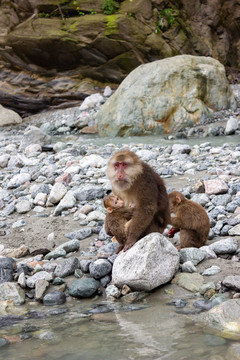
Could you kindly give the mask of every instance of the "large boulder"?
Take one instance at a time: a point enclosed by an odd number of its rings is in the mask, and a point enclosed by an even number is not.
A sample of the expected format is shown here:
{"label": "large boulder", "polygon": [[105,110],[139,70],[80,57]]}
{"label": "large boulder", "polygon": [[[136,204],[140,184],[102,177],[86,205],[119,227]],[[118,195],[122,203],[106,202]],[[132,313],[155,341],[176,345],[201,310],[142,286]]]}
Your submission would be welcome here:
{"label": "large boulder", "polygon": [[140,240],[131,248],[126,252],[121,252],[116,259],[113,265],[112,276],[112,283],[118,287],[122,287],[126,283],[132,290],[143,291],[150,291],[155,288],[170,281],[178,269],[179,267],[179,255],[177,250],[164,236],[159,233],[151,233]]}
{"label": "large boulder", "polygon": [[227,81],[223,65],[217,60],[207,57],[201,57],[186,55],[182,55],[142,65],[130,73],[121,84],[115,93],[103,106],[97,114],[97,125],[100,136],[128,136],[152,134],[175,131],[187,126],[191,126],[203,119],[213,111],[218,111],[230,108],[235,109],[237,105],[232,90]]}
{"label": "large boulder", "polygon": [[22,119],[15,111],[8,109],[4,108],[1,104],[0,106],[0,127],[10,125],[14,125],[22,123]]}
{"label": "large boulder", "polygon": [[213,307],[210,311],[204,313],[199,316],[199,320],[204,323],[209,327],[214,329],[218,332],[218,336],[220,336],[234,340],[240,340],[240,299],[230,299],[217,306]]}

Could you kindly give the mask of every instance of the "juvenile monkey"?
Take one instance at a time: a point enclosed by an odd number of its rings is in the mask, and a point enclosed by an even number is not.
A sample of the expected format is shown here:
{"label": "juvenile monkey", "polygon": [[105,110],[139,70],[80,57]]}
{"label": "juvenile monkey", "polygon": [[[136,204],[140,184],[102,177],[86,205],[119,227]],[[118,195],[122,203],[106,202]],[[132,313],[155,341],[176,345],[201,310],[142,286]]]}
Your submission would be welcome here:
{"label": "juvenile monkey", "polygon": [[207,241],[210,228],[209,218],[204,208],[199,204],[185,198],[185,196],[178,191],[174,191],[169,194],[170,211],[176,215],[176,217],[171,217],[171,225],[176,229],[180,229],[180,245],[178,249],[189,247],[196,247],[198,248],[204,245]]}
{"label": "juvenile monkey", "polygon": [[128,250],[131,247],[141,238],[152,232],[158,232],[163,233],[166,226],[170,221],[170,214],[168,196],[163,180],[160,177],[149,165],[139,159],[139,157],[133,152],[127,150],[125,151],[120,151],[111,157],[108,164],[106,173],[111,182],[113,193],[120,197],[124,202],[127,205],[134,202],[134,210],[132,218],[129,222],[127,230],[127,238],[124,247],[124,251]]}
{"label": "juvenile monkey", "polygon": [[123,249],[126,242],[126,235],[128,223],[131,218],[132,218],[134,209],[133,206],[126,207],[123,201],[114,194],[111,194],[104,198],[104,205],[107,211],[107,214],[105,220],[105,230],[107,234],[111,236],[115,236],[115,237],[119,244],[119,246],[116,252],[117,254]]}

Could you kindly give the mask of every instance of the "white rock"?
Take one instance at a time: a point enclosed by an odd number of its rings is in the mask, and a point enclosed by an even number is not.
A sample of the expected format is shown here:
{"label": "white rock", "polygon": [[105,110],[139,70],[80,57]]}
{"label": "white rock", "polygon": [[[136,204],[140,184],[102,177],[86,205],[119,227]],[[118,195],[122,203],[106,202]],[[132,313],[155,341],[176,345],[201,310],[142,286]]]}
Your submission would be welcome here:
{"label": "white rock", "polygon": [[67,192],[67,189],[65,185],[61,183],[55,183],[51,190],[51,191],[48,198],[48,202],[53,203],[51,204],[56,204],[64,197]]}
{"label": "white rock", "polygon": [[65,210],[67,210],[75,206],[76,202],[76,199],[74,195],[73,191],[69,190],[66,194],[55,209],[54,214],[55,216],[60,215],[61,212]]}
{"label": "white rock", "polygon": [[237,225],[230,229],[228,233],[230,234],[228,235],[234,236],[236,235],[240,235],[240,224],[237,224]]}
{"label": "white rock", "polygon": [[8,164],[9,158],[11,157],[7,154],[4,154],[0,156],[0,166],[1,168],[5,168]]}
{"label": "white rock", "polygon": [[50,273],[46,271],[40,271],[36,273],[33,276],[29,276],[26,281],[26,285],[30,288],[34,288],[37,280],[43,279],[47,281],[52,281],[53,279],[53,273]]}
{"label": "white rock", "polygon": [[35,198],[34,200],[34,204],[36,205],[43,206],[46,204],[47,198],[47,194],[45,193],[38,193]]}
{"label": "white rock", "polygon": [[4,108],[1,104],[0,107],[0,127],[8,125],[11,125],[18,124],[22,123],[22,119],[17,113],[12,110]]}
{"label": "white rock", "polygon": [[209,248],[214,251],[217,255],[222,254],[235,253],[238,248],[239,244],[237,239],[229,238],[225,239],[223,239],[215,242],[209,245]]}
{"label": "white rock", "polygon": [[90,108],[92,108],[104,101],[103,96],[99,93],[95,93],[97,94],[93,94],[85,98],[83,102],[80,107],[80,110],[86,110]]}
{"label": "white rock", "polygon": [[101,167],[105,165],[107,161],[104,159],[99,155],[91,154],[86,156],[78,162],[81,168],[96,167]]}
{"label": "white rock", "polygon": [[227,122],[225,130],[225,135],[230,135],[235,133],[235,132],[238,128],[238,119],[233,117],[230,117]]}
{"label": "white rock", "polygon": [[10,181],[8,182],[7,187],[8,188],[16,188],[25,183],[31,180],[31,177],[29,173],[19,173],[21,174],[14,175]]}
{"label": "white rock", "polygon": [[104,221],[105,219],[105,214],[103,212],[97,211],[93,211],[91,212],[87,215],[87,216],[86,220],[90,222],[91,221]]}
{"label": "white rock", "polygon": [[19,214],[23,214],[29,212],[31,210],[32,206],[30,201],[28,200],[23,200],[19,202],[15,205],[16,210]]}
{"label": "white rock", "polygon": [[128,285],[131,289],[140,291],[142,290],[149,291],[157,287],[170,281],[178,269],[179,267],[179,255],[177,250],[164,236],[159,233],[152,233],[141,239],[131,248],[125,252],[121,252],[116,259],[113,265],[112,278],[112,283],[121,288],[124,284]]}
{"label": "white rock", "polygon": [[205,192],[207,195],[218,194],[226,193],[228,190],[228,186],[223,180],[217,179],[212,179],[208,180],[204,180]]}

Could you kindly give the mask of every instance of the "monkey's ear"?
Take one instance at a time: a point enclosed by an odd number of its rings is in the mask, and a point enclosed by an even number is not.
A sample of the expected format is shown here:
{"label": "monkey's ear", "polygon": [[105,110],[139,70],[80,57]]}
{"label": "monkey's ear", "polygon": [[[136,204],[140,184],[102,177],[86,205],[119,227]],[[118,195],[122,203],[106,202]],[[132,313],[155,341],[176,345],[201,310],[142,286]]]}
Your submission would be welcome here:
{"label": "monkey's ear", "polygon": [[181,198],[178,196],[176,196],[176,202],[179,204],[181,202]]}
{"label": "monkey's ear", "polygon": [[106,209],[108,213],[112,213],[113,209],[109,207],[106,208]]}

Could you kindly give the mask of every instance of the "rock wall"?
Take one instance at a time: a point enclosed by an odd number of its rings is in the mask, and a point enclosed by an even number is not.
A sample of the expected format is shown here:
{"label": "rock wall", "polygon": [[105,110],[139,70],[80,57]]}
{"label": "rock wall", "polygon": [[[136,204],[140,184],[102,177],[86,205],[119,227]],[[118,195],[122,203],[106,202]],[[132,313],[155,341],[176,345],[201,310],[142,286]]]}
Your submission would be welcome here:
{"label": "rock wall", "polygon": [[[68,103],[75,104],[93,91],[96,85],[100,88],[105,82],[118,84],[134,69],[139,65],[179,54],[188,54],[214,57],[228,67],[240,68],[240,30],[239,26],[240,10],[239,3],[233,0],[198,0],[193,3],[189,0],[170,1],[162,0],[127,0],[119,2],[119,9],[113,14],[104,14],[102,7],[105,0],[88,1],[84,0],[71,1],[67,0],[2,0],[0,7],[0,64],[3,71],[0,77],[1,90],[0,95],[1,104],[25,114]],[[84,79],[90,79],[95,82],[88,81]]]}

